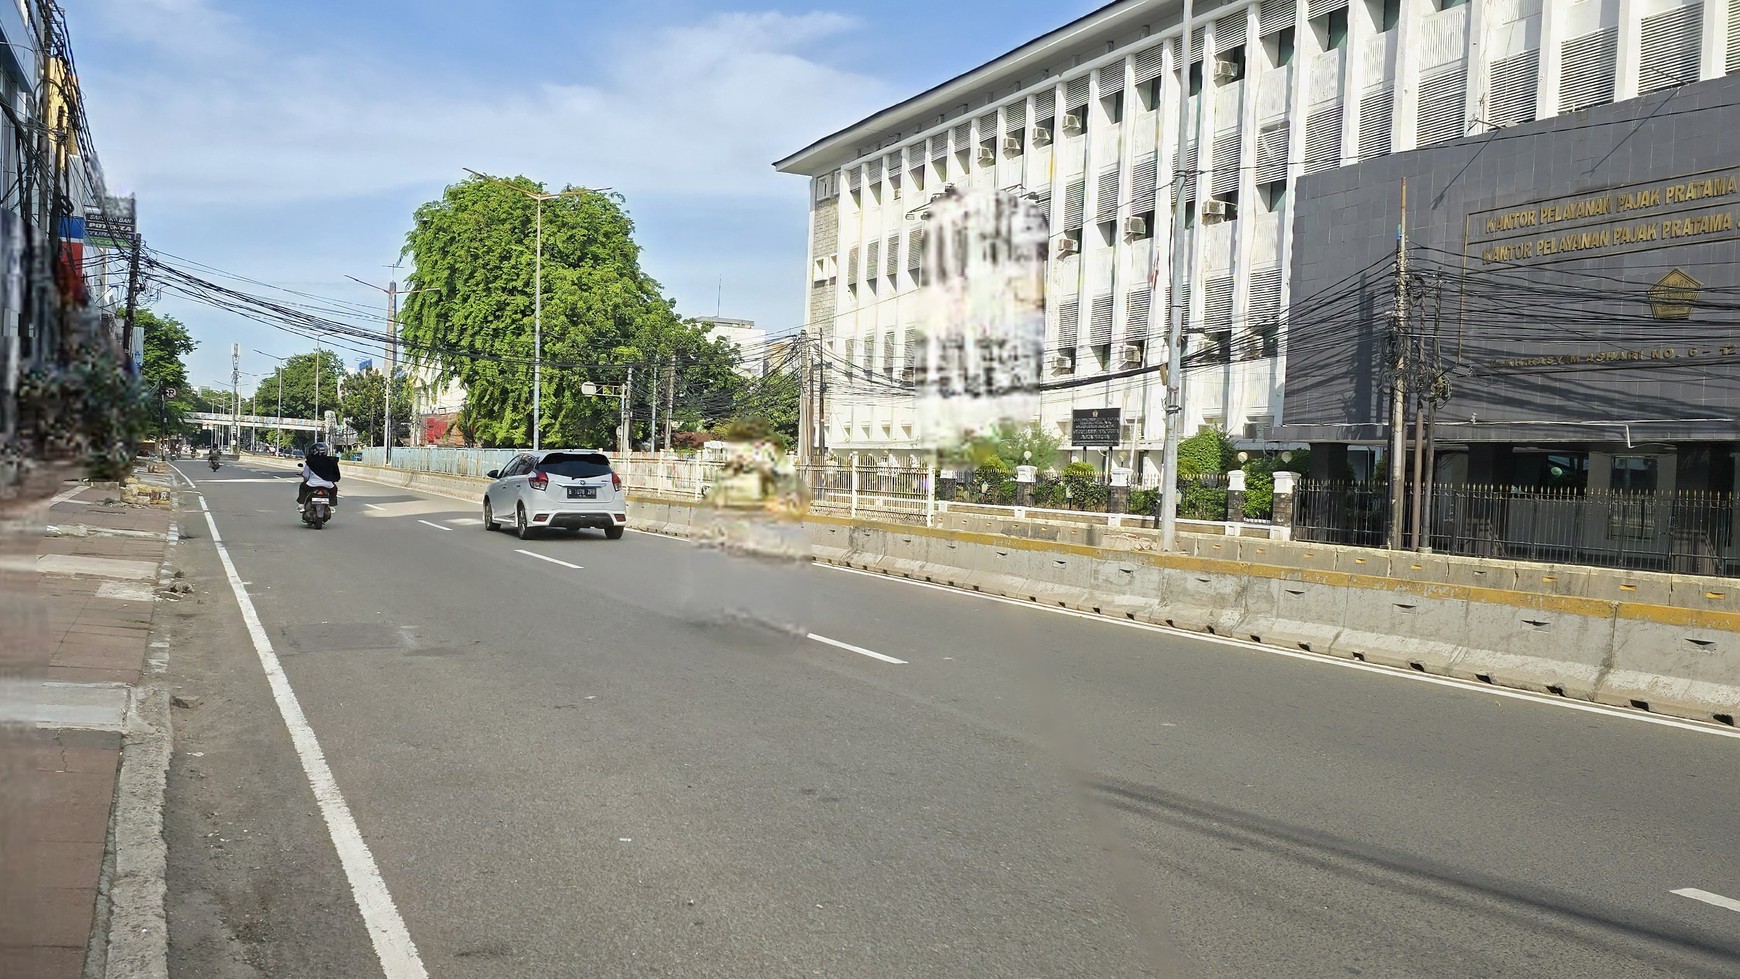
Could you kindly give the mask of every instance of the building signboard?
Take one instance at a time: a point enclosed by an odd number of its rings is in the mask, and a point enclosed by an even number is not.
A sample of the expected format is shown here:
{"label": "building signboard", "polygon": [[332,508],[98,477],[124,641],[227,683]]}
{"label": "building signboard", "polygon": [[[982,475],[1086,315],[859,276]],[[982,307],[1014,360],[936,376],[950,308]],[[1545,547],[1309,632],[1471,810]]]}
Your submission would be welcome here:
{"label": "building signboard", "polygon": [[1113,407],[1076,409],[1072,412],[1071,443],[1079,447],[1114,447],[1120,443],[1121,409]]}
{"label": "building signboard", "polygon": [[1436,402],[1439,439],[1455,442],[1538,443],[1542,441],[1727,441],[1740,425],[1740,250],[1740,167],[1724,149],[1740,126],[1740,75],[1688,85],[1678,93],[1698,98],[1699,111],[1658,113],[1658,95],[1419,149],[1303,178],[1297,195],[1282,432],[1303,441],[1381,441],[1386,435],[1395,352],[1398,218],[1402,182],[1407,181],[1407,305],[1403,323],[1411,385]]}

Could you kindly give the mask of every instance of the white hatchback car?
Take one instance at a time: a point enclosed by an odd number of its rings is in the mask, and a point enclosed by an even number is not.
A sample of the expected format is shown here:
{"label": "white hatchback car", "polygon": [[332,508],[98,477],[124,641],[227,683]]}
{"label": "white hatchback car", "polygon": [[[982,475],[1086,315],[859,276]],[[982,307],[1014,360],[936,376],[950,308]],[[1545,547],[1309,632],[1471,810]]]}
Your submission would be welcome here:
{"label": "white hatchback car", "polygon": [[626,526],[626,496],[621,479],[613,470],[606,454],[596,450],[544,450],[519,454],[506,468],[487,473],[492,480],[486,490],[483,506],[483,520],[486,530],[497,530],[502,522],[510,520],[521,540],[544,527],[571,530],[600,527],[611,540],[623,538]]}

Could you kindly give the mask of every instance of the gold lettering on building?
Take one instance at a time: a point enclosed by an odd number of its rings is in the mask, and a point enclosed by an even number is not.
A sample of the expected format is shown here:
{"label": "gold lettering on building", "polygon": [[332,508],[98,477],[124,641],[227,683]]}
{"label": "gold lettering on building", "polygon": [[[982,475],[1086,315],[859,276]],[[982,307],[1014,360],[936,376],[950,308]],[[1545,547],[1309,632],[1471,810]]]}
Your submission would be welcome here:
{"label": "gold lettering on building", "polygon": [[1699,215],[1683,219],[1673,219],[1661,222],[1661,237],[1666,238],[1676,238],[1719,233],[1734,230],[1733,213],[1721,212],[1712,214]]}
{"label": "gold lettering on building", "polygon": [[1659,240],[1661,228],[1659,224],[1653,223],[1616,226],[1613,231],[1613,245],[1623,245],[1654,241]]}
{"label": "gold lettering on building", "polygon": [[1486,233],[1490,235],[1502,232],[1535,226],[1537,213],[1534,209],[1507,212],[1502,214],[1491,216],[1486,219]]}
{"label": "gold lettering on building", "polygon": [[1694,180],[1671,185],[1666,188],[1665,195],[1667,203],[1682,203],[1712,197],[1733,195],[1740,190],[1740,181],[1731,176]]}
{"label": "gold lettering on building", "polygon": [[1654,188],[1650,188],[1620,195],[1618,202],[1618,210],[1622,212],[1660,206],[1662,199],[1662,190]]}
{"label": "gold lettering on building", "polygon": [[1491,246],[1483,250],[1482,257],[1484,263],[1489,264],[1496,262],[1515,262],[1532,258],[1534,254],[1534,243],[1526,241],[1502,245]]}
{"label": "gold lettering on building", "polygon": [[1544,205],[1539,209],[1538,220],[1541,225],[1600,216],[1612,213],[1612,198],[1606,194],[1601,196],[1577,199],[1549,205]]}

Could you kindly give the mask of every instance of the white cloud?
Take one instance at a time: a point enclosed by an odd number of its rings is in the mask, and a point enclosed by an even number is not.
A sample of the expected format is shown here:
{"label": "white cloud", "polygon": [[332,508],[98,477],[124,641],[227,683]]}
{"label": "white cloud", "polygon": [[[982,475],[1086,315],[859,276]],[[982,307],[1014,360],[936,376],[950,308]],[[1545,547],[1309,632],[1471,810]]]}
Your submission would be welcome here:
{"label": "white cloud", "polygon": [[718,198],[791,195],[796,179],[772,173],[770,162],[890,99],[885,83],[825,65],[804,53],[855,28],[852,19],[838,14],[730,13],[604,45],[593,78],[546,77],[540,85],[491,89],[457,77],[449,64],[437,61],[419,78],[387,71],[351,54],[280,50],[234,17],[217,13],[203,0],[110,0],[90,24],[135,47],[139,63],[122,66],[84,65],[95,131],[113,185],[136,191],[160,209],[348,199],[443,184],[461,177],[463,167],[615,187],[629,195],[703,195]]}

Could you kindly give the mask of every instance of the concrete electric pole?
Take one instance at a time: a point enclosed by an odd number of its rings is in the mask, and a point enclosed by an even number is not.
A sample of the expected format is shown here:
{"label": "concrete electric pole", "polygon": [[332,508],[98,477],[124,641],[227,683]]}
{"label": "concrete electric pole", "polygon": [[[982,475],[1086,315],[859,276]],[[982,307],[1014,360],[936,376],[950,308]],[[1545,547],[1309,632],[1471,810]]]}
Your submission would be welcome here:
{"label": "concrete electric pole", "polygon": [[1170,313],[1167,335],[1167,358],[1163,381],[1165,389],[1164,423],[1165,429],[1160,492],[1161,510],[1160,514],[1161,546],[1164,551],[1175,550],[1178,501],[1178,459],[1183,421],[1183,342],[1187,312],[1183,302],[1184,284],[1188,269],[1187,223],[1182,197],[1189,175],[1184,168],[1195,164],[1184,157],[1191,137],[1190,88],[1193,7],[1192,0],[1184,0],[1178,69],[1179,99],[1176,149],[1177,171],[1174,175],[1172,200],[1173,220],[1172,260],[1169,301]]}

